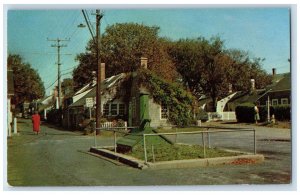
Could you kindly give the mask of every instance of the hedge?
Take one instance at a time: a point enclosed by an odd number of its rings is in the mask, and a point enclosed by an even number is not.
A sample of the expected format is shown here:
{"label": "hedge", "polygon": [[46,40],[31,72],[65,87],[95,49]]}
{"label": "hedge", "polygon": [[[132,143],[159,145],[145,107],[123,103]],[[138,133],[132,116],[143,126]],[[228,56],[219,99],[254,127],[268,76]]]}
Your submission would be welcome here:
{"label": "hedge", "polygon": [[[251,123],[255,122],[254,119],[254,113],[255,115],[254,108],[254,104],[250,103],[245,103],[238,106],[237,106],[235,111],[236,113],[236,117],[238,122],[246,122]],[[290,105],[279,105],[277,106],[270,106],[270,118],[274,114],[276,120],[281,121],[285,121],[290,120]],[[262,122],[267,121],[267,116],[268,112],[267,110],[267,106],[258,106],[259,110],[260,120]]]}
{"label": "hedge", "polygon": [[238,105],[235,110],[236,116],[238,122],[248,122],[253,123],[254,121],[254,115],[255,113],[254,108],[254,104],[250,103],[243,103],[245,104]]}
{"label": "hedge", "polygon": [[281,121],[287,121],[291,120],[291,109],[290,105],[277,105],[279,106],[274,106],[274,111],[275,119]]}

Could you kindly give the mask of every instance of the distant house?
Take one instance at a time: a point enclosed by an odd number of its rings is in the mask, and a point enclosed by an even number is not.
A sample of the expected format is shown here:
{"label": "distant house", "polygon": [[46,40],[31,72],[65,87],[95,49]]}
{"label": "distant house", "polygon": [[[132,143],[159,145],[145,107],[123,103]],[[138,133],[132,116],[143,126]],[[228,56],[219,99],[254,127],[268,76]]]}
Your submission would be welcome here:
{"label": "distant house", "polygon": [[[69,104],[65,110],[64,115],[63,125],[70,128],[79,128],[80,123],[82,123],[84,119],[95,118],[96,93],[96,85],[95,80],[85,86],[75,93],[73,97],[72,97],[67,100]],[[108,119],[114,119],[123,118],[126,111],[126,107],[122,99],[123,98],[115,98],[116,96],[117,88],[125,77],[127,75],[123,73],[118,75],[107,78],[102,81],[101,86],[102,93],[101,94],[101,109],[104,117]],[[86,102],[93,102],[91,107],[87,107],[89,106]]]}
{"label": "distant house", "polygon": [[255,91],[247,92],[245,92],[239,91],[234,94],[224,107],[224,111],[235,111],[236,106],[237,106],[244,103],[251,103],[255,104],[266,92],[266,89],[256,89]]}
{"label": "distant house", "polygon": [[45,120],[47,120],[47,114],[54,106],[53,100],[53,96],[52,95],[48,95],[50,96],[45,97],[42,99],[38,101],[37,100],[38,107],[37,107],[42,119]]}
{"label": "distant house", "polygon": [[[291,78],[290,73],[276,74],[276,72],[273,68],[273,77],[272,84],[263,89],[255,89],[254,86],[250,92],[245,92],[239,91],[231,94],[227,97],[219,101],[218,100],[217,113],[228,112],[234,112],[236,107],[237,106],[243,103],[253,103],[253,104],[257,103],[260,105],[267,105],[268,98],[269,98],[271,106],[284,105],[289,105],[291,100]],[[255,82],[254,85],[255,87]],[[219,105],[219,110],[218,108]]]}
{"label": "distant house", "polygon": [[291,101],[291,74],[289,73],[284,73],[286,74],[274,75],[274,83],[266,88],[266,93],[261,96],[258,100],[258,101],[260,104],[261,105],[267,105],[268,97],[270,101],[270,105],[274,106],[281,105],[290,105]]}
{"label": "distant house", "polygon": [[[169,110],[168,106],[161,103],[155,102],[150,90],[139,82],[137,77],[138,72],[134,72],[132,73],[123,73],[104,79],[101,83],[101,108],[103,117],[109,121],[121,119],[128,122],[128,126],[139,126],[141,122],[141,118],[145,117],[145,116],[151,120],[150,125],[152,127],[167,126],[171,125],[168,119]],[[96,88],[96,82],[91,82],[75,93],[73,97],[68,100],[69,104],[65,110],[64,115],[64,126],[71,128],[79,128],[81,123],[86,119],[90,118],[95,118]],[[141,58],[141,68],[147,69],[147,58]],[[94,102],[94,106],[91,108],[87,107],[88,102],[92,101]],[[144,113],[145,106],[150,113]]]}

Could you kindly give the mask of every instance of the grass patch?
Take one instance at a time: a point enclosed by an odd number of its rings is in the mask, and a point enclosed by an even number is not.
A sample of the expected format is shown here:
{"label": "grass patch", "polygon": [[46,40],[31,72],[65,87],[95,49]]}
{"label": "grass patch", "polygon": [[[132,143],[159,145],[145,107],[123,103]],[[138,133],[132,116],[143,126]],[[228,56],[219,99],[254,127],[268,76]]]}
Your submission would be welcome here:
{"label": "grass patch", "polygon": [[[204,155],[203,147],[198,145],[193,145],[173,144],[175,145],[170,144],[160,137],[158,136],[151,136],[147,138],[146,143],[147,157],[149,161],[163,161],[179,160],[190,159],[197,159],[204,158]],[[230,156],[235,156],[241,153],[229,152],[214,148],[205,148],[206,155],[205,156],[207,158],[221,157]],[[135,146],[133,150],[129,155],[139,159],[144,159],[144,146],[143,142],[141,142]],[[154,156],[154,160],[153,158],[152,146],[153,146]]]}

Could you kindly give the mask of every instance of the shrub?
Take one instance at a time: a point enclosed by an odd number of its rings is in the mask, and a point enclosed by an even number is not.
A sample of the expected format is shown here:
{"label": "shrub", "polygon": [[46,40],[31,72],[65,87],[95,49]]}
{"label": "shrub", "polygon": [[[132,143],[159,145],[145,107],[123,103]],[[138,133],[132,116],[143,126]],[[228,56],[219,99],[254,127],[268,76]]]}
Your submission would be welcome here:
{"label": "shrub", "polygon": [[47,122],[59,125],[60,124],[62,123],[62,110],[53,109],[48,112],[50,113],[47,113]]}
{"label": "shrub", "polygon": [[198,120],[202,120],[200,121],[204,122],[208,121],[209,117],[208,118],[208,113],[205,111],[201,109],[199,112],[198,114],[197,112],[196,119]]}
{"label": "shrub", "polygon": [[255,113],[254,108],[254,104],[252,103],[245,103],[241,104],[237,106],[235,111],[237,120],[239,122],[248,122],[253,123],[254,121],[254,115]]}
{"label": "shrub", "polygon": [[[245,103],[236,107],[236,117],[238,122],[247,122],[251,123],[254,122],[254,104],[250,103]],[[276,106],[270,106],[270,116],[271,118],[273,114],[275,115],[275,119],[281,121],[290,120],[290,105],[280,105]],[[267,106],[260,106],[258,107],[259,109],[260,121],[267,121],[267,117],[268,113]]]}
{"label": "shrub", "polygon": [[292,119],[291,118],[291,110],[290,105],[277,105],[279,106],[274,106],[274,111],[275,119],[280,121],[284,121]]}

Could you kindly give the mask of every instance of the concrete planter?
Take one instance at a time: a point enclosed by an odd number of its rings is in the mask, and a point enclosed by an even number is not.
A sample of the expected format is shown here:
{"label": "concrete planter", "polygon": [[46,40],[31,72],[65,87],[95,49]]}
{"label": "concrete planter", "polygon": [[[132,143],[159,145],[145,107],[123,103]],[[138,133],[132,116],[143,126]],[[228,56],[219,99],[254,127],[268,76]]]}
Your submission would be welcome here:
{"label": "concrete planter", "polygon": [[104,148],[99,148],[91,147],[90,152],[118,161],[130,166],[141,169],[149,168],[158,169],[182,168],[201,167],[230,164],[235,165],[249,163],[247,164],[259,163],[264,161],[264,156],[260,154],[245,154],[236,156],[226,157],[207,158],[203,159],[194,159],[182,160],[164,161],[152,163],[152,162],[145,163],[145,162],[139,159],[134,158],[134,157],[118,153],[116,153]]}

